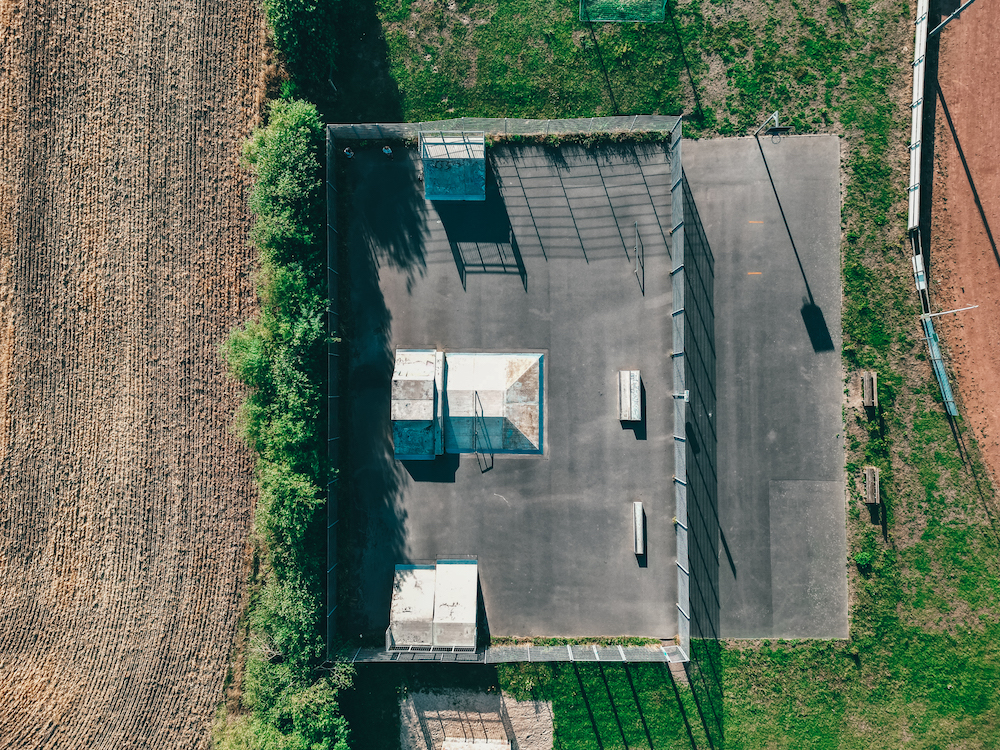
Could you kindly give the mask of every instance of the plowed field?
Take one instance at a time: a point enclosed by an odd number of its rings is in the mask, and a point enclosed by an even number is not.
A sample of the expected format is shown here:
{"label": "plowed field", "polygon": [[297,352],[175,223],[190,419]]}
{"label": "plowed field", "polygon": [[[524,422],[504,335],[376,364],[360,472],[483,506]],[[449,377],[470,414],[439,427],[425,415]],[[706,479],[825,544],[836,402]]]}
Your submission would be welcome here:
{"label": "plowed field", "polygon": [[[1000,25],[1000,6],[996,3],[976,4],[942,31],[938,84],[936,147],[939,169],[936,181],[932,248],[932,275],[941,278],[937,306],[940,311],[978,304],[978,309],[939,318],[951,355],[964,405],[963,413],[971,424],[996,487],[1000,481],[1000,253],[995,242],[1000,241],[1000,122],[995,115],[1000,105],[1000,56],[997,52],[995,31]],[[936,94],[930,83],[927,96]]]}
{"label": "plowed field", "polygon": [[253,313],[252,252],[247,246],[246,176],[238,167],[239,144],[249,131],[263,43],[259,4],[243,0],[44,1],[0,0],[0,748],[204,747],[223,685],[244,593],[248,533],[253,505],[252,454],[231,432],[238,388],[227,380],[218,348],[230,327]]}

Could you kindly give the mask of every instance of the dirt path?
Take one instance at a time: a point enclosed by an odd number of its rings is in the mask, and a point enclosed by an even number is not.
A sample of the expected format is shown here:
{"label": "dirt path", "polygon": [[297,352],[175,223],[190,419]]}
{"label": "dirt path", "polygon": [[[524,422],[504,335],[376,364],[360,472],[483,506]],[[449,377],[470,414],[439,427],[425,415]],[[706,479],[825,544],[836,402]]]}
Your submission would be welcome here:
{"label": "dirt path", "polygon": [[207,746],[210,722],[220,697],[243,595],[247,536],[253,502],[251,455],[229,431],[237,394],[224,375],[217,349],[229,328],[252,312],[251,253],[246,246],[245,176],[235,167],[240,143],[248,131],[262,47],[259,4],[243,0],[197,3],[186,0],[0,2],[0,384],[0,747],[170,748]]}
{"label": "dirt path", "polygon": [[958,379],[958,387],[964,404],[963,415],[970,421],[995,485],[1000,481],[1000,256],[995,242],[1000,240],[1000,122],[995,115],[1000,102],[1000,57],[997,53],[995,31],[1000,25],[1000,6],[996,3],[977,4],[942,31],[939,77],[940,93],[936,137],[937,167],[931,253],[933,278],[938,280],[935,307],[940,311],[978,303],[978,309],[939,319]]}
{"label": "dirt path", "polygon": [[400,746],[405,750],[442,750],[446,739],[463,740],[479,746],[484,750],[501,750],[509,746],[513,750],[552,750],[554,728],[551,701],[518,701],[506,693],[481,693],[458,689],[409,693],[400,703]]}

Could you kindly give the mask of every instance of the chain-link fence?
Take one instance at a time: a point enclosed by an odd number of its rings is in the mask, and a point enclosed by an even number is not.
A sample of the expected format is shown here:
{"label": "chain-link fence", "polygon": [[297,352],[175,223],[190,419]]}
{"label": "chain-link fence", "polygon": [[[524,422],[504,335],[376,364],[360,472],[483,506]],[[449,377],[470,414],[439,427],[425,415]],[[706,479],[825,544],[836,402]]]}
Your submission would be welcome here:
{"label": "chain-link fence", "polygon": [[624,116],[560,119],[482,118],[457,118],[448,120],[402,123],[329,124],[327,129],[333,138],[353,140],[416,139],[421,131],[482,131],[488,136],[510,136],[583,135],[595,133],[619,134],[652,132],[671,133],[679,121],[680,117],[661,115],[630,115]]}
{"label": "chain-link fence", "polygon": [[665,0],[580,0],[580,19],[584,21],[603,22],[663,22],[665,18]]}
{"label": "chain-link fence", "polygon": [[[353,662],[419,661],[471,663],[540,662],[687,662],[691,634],[687,499],[687,448],[685,430],[687,412],[685,352],[686,328],[685,301],[683,176],[681,157],[681,118],[661,115],[634,115],[628,116],[566,119],[470,118],[408,123],[328,124],[328,156],[336,152],[335,139],[358,140],[416,139],[421,131],[481,131],[488,136],[513,135],[543,136],[547,135],[661,133],[670,141],[671,179],[671,274],[673,305],[674,451],[675,473],[672,490],[675,501],[676,556],[678,583],[676,607],[679,645],[628,646],[569,645],[565,646],[493,646],[478,650],[436,649],[428,646],[403,649],[359,648],[341,656]],[[328,645],[333,643],[336,630],[336,486],[331,486],[328,551]],[[336,188],[331,179],[328,185],[328,266],[331,300],[330,328],[334,331],[337,321]],[[337,347],[330,346],[330,458],[339,458],[339,422],[334,418],[339,392],[336,370]],[[332,165],[328,164],[328,175],[333,175]]]}
{"label": "chain-link fence", "polygon": [[440,662],[486,664],[525,662],[579,662],[630,663],[647,662],[662,663],[687,661],[687,655],[676,645],[629,646],[585,644],[581,645],[539,646],[527,645],[491,646],[483,649],[473,650],[421,647],[415,647],[387,650],[380,648],[361,648],[344,653],[342,657],[354,663],[389,662]]}
{"label": "chain-link fence", "polygon": [[[328,301],[326,320],[326,330],[330,337],[327,354],[327,451],[330,464],[334,469],[339,468],[341,440],[340,423],[340,347],[337,338],[340,330],[339,269],[337,217],[337,193],[334,166],[335,142],[328,134],[326,158],[326,209],[327,231],[326,271],[328,291]],[[326,579],[326,641],[329,655],[330,645],[335,643],[337,632],[337,578],[338,552],[337,537],[339,517],[339,487],[333,480],[327,486],[327,552]]]}

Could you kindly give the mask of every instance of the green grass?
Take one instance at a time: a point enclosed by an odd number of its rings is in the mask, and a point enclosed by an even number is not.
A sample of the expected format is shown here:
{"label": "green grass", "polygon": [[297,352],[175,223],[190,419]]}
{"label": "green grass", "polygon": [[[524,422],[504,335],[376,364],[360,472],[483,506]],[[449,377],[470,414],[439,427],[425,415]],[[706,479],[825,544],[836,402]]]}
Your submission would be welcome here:
{"label": "green grass", "polygon": [[522,664],[502,665],[498,668],[499,684],[518,699],[552,700],[554,719],[554,748],[603,748],[607,750],[648,747],[665,748],[690,748],[693,731],[703,742],[705,734],[697,720],[690,690],[684,685],[675,685],[664,664]]}
{"label": "green grass", "polygon": [[726,747],[825,748],[996,747],[1000,710],[995,699],[1000,661],[994,643],[1000,632],[996,624],[980,633],[967,632],[956,636],[932,635],[918,628],[903,628],[883,620],[884,629],[850,643],[783,643],[732,648],[726,652]]}
{"label": "green grass", "polygon": [[[382,18],[390,69],[399,89],[404,118],[414,120],[468,115],[492,116],[551,117],[610,115],[640,112],[681,113],[685,102],[684,62],[677,54],[677,37],[671,24],[588,24],[580,20],[578,4],[553,0],[513,0],[501,3],[458,3],[453,12],[444,1],[430,3],[430,11],[414,12],[406,0],[381,0],[378,6]],[[689,37],[695,29],[685,29]]]}
{"label": "green grass", "polygon": [[629,646],[660,645],[660,640],[652,638],[624,636],[618,637],[556,637],[552,638],[536,637],[525,638],[505,637],[492,637],[489,643],[494,646],[509,646],[522,645],[545,646],[584,645],[613,646],[617,645]]}
{"label": "green grass", "polygon": [[580,14],[581,18],[595,21],[638,22],[663,22],[665,15],[665,0],[581,0],[580,7]]}
{"label": "green grass", "polygon": [[359,667],[353,688],[342,695],[342,705],[351,722],[355,746],[371,750],[399,750],[399,700],[409,692],[446,688],[463,688],[486,693],[502,689],[518,700],[551,700],[554,718],[554,750],[621,750],[653,747],[666,750],[692,748],[692,738],[698,747],[707,747],[706,736],[698,718],[698,709],[689,686],[673,682],[664,664],[556,664],[517,664],[495,667],[460,665],[366,665]]}

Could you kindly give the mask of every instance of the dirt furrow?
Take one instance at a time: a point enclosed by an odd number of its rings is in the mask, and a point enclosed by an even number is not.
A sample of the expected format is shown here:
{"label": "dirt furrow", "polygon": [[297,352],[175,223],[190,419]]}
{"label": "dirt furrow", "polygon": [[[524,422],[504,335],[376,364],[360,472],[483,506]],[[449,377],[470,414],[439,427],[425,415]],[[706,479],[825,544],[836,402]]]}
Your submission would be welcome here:
{"label": "dirt furrow", "polygon": [[210,5],[183,0],[101,4],[65,0],[39,5],[0,4],[0,209],[16,219],[0,231],[0,588],[0,747],[204,747],[223,680],[242,600],[253,493],[251,455],[229,429],[239,394],[226,377],[217,349],[229,329],[254,311],[244,173],[238,168],[239,145],[249,130],[262,55],[258,6],[239,0]]}

